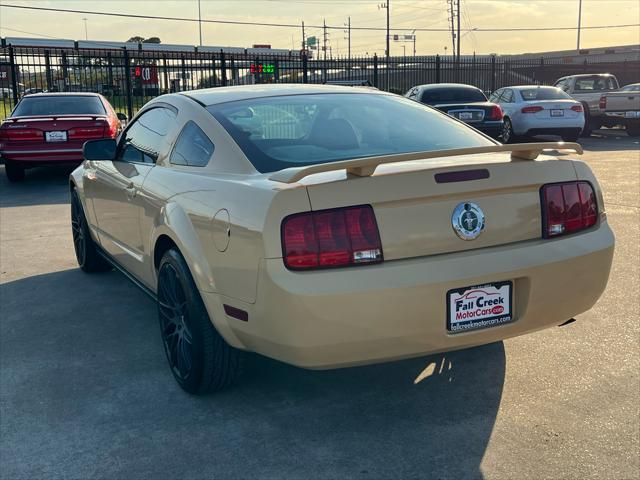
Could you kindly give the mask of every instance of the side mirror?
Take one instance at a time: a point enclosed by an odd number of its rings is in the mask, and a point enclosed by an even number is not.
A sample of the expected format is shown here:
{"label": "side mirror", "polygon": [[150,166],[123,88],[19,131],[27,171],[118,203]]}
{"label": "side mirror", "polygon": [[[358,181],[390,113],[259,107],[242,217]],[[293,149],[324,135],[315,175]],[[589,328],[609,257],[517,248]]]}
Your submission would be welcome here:
{"label": "side mirror", "polygon": [[117,112],[116,115],[118,119],[118,120],[126,122],[128,119],[127,115],[123,113],[119,112]]}
{"label": "side mirror", "polygon": [[85,160],[96,161],[111,161],[115,160],[116,156],[117,142],[113,139],[100,139],[96,140],[91,140],[84,143],[83,148],[83,155]]}

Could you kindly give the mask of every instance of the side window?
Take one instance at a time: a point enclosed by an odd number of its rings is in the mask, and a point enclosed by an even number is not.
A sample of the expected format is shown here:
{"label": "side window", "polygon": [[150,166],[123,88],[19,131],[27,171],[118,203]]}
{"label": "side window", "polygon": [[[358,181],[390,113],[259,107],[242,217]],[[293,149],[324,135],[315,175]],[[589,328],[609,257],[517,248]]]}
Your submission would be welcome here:
{"label": "side window", "polygon": [[413,99],[415,100],[416,98],[417,93],[418,89],[414,87],[409,91],[408,98]]}
{"label": "side window", "polygon": [[182,165],[199,167],[203,167],[207,165],[214,151],[214,145],[204,132],[192,121],[189,121],[180,133],[176,142],[170,158],[170,163],[176,165]]}
{"label": "side window", "polygon": [[156,163],[159,153],[159,149],[172,124],[175,120],[176,114],[173,110],[162,107],[156,107],[145,112],[133,122],[123,135],[120,141],[119,150],[117,160],[128,162]]}
{"label": "side window", "polygon": [[490,95],[489,100],[489,101],[494,103],[498,103],[500,102],[500,98],[503,91],[501,90],[497,90]]}
{"label": "side window", "polygon": [[513,103],[514,101],[514,95],[512,90],[508,89],[506,89],[502,95],[501,98],[503,102],[508,103]]}

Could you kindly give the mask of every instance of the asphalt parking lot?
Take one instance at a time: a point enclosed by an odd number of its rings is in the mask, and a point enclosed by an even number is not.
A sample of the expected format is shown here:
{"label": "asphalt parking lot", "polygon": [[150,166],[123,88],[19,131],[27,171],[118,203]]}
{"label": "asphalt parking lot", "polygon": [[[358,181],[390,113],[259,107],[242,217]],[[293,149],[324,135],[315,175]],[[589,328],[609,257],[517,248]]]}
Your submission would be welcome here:
{"label": "asphalt parking lot", "polygon": [[39,169],[28,172],[24,184],[8,184],[2,171],[0,177],[0,477],[5,478],[339,478],[636,479],[640,477],[640,326],[638,310],[640,289],[640,141],[608,132],[583,141],[585,159],[595,171],[604,189],[608,217],[618,241],[609,287],[597,305],[570,325],[478,348],[388,364],[323,372],[301,370],[255,355],[249,357],[241,384],[220,394],[202,398],[188,396],[174,383],[164,358],[153,303],[116,271],[88,276],[76,267],[69,222],[68,169]]}

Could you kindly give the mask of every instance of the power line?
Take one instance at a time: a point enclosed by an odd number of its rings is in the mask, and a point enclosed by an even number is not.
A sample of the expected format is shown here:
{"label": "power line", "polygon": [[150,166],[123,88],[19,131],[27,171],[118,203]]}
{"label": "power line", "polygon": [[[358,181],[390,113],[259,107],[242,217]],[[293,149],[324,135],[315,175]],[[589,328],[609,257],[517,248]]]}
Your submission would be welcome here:
{"label": "power line", "polygon": [[[198,18],[159,16],[135,14],[128,14],[112,12],[105,12],[68,9],[27,6],[6,4],[0,4],[0,8],[10,8],[37,11],[41,11],[117,17],[154,20],[181,21],[198,23]],[[256,22],[225,20],[202,19],[201,22],[206,23],[236,25],[245,25],[271,27],[292,28],[300,28],[300,24]],[[573,31],[578,29],[578,27],[533,27],[531,28],[479,28],[472,30],[475,32],[506,32],[529,31]],[[580,30],[640,27],[640,23],[632,24],[607,25],[589,26],[582,26]],[[420,32],[449,32],[450,28],[414,28],[406,27],[404,28],[391,28],[389,29],[395,31],[414,30]],[[386,27],[365,27],[351,27],[352,30],[371,31],[387,31]],[[333,26],[327,25],[326,29],[339,30],[344,28],[341,26]],[[324,25],[309,25],[310,28],[316,28],[323,29]],[[470,29],[464,29],[461,31],[470,31]]]}

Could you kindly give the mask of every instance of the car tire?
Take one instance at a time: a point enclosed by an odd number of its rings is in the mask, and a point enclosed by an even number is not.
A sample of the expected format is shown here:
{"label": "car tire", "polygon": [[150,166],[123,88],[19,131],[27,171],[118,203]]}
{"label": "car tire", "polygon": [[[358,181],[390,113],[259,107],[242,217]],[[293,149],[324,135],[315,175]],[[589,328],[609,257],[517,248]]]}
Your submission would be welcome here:
{"label": "car tire", "polygon": [[514,133],[512,124],[509,118],[505,117],[503,123],[502,140],[504,144],[515,143],[518,141],[518,137]]}
{"label": "car tire", "polygon": [[25,169],[17,165],[12,162],[5,162],[5,173],[8,180],[13,183],[22,181],[25,177]]}
{"label": "car tire", "polygon": [[174,377],[182,389],[189,393],[199,395],[221,390],[235,382],[240,375],[242,359],[242,352],[228,345],[212,324],[200,295],[185,260],[177,249],[170,249],[163,256],[158,270],[157,307],[162,340],[169,365]]}
{"label": "car tire", "polygon": [[587,104],[583,103],[582,105],[584,113],[585,121],[584,127],[581,133],[582,138],[583,137],[590,137],[592,132],[591,123],[591,117],[589,108]]}
{"label": "car tire", "polygon": [[89,273],[104,271],[111,269],[109,264],[98,252],[97,247],[92,239],[88,225],[78,193],[74,188],[71,194],[71,214],[72,234],[77,262],[79,266],[84,272]]}
{"label": "car tire", "polygon": [[633,125],[629,124],[624,127],[628,136],[630,136],[635,137],[640,136],[640,124],[637,124]]}

